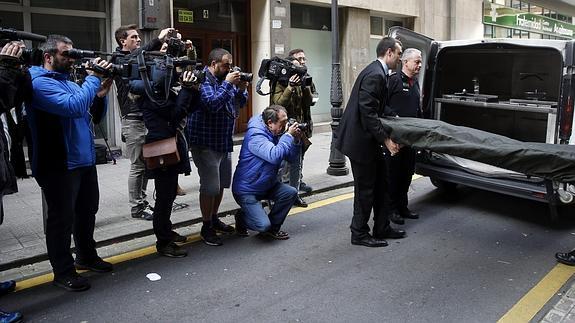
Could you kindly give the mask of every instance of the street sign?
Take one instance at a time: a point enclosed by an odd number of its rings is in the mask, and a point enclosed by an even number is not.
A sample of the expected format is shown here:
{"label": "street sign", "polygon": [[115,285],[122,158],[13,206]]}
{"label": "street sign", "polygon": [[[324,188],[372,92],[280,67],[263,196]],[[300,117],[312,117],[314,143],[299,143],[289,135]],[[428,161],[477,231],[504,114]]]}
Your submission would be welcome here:
{"label": "street sign", "polygon": [[183,23],[194,23],[194,18],[193,11],[185,10],[178,10],[178,22]]}

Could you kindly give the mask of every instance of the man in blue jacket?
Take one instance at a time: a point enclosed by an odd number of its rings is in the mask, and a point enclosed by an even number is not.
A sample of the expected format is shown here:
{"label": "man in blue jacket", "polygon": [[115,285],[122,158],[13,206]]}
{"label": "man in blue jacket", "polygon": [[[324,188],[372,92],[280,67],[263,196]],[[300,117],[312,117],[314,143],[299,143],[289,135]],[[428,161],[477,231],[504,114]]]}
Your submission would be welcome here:
{"label": "man in blue jacket", "polygon": [[[82,291],[90,288],[88,281],[77,273],[75,268],[107,273],[113,269],[111,264],[102,260],[98,255],[94,238],[95,217],[99,202],[99,193],[93,136],[92,116],[102,116],[105,110],[105,98],[113,79],[103,79],[101,74],[91,71],[81,86],[68,80],[70,70],[75,60],[65,55],[72,47],[72,42],[67,36],[51,35],[40,47],[43,51],[43,66],[33,66],[30,70],[33,90],[31,101],[26,104],[26,110],[29,117],[34,149],[32,164],[33,175],[43,191],[47,205],[46,236],[48,256],[54,272],[54,285],[70,291]],[[101,68],[106,69],[110,67],[109,63],[98,58],[93,62]],[[70,251],[72,232],[74,236],[76,255],[75,263]]]}
{"label": "man in blue jacket", "polygon": [[[298,156],[301,132],[297,123],[292,124],[286,131],[286,125],[288,120],[287,113],[284,107],[277,105],[272,105],[263,111],[261,115],[254,116],[250,119],[241,149],[238,164],[233,178],[232,191],[236,202],[241,206],[243,213],[243,218],[236,218],[236,229],[239,233],[246,232],[245,228],[260,232],[275,239],[286,240],[290,236],[285,232],[279,230],[298,195],[297,189],[280,182],[277,177],[279,168],[283,160],[293,161]],[[270,200],[274,202],[270,213],[266,214],[260,202],[262,200]]]}

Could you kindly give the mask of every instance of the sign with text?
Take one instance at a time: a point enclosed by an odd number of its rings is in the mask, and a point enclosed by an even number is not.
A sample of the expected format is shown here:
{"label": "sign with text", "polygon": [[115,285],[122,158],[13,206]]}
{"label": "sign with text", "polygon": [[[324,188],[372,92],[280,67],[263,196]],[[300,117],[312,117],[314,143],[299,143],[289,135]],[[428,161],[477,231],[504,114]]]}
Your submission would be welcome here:
{"label": "sign with text", "polygon": [[178,10],[178,22],[183,23],[194,23],[194,18],[193,11],[185,10]]}
{"label": "sign with text", "polygon": [[554,35],[556,36],[573,38],[575,35],[575,25],[564,22],[543,16],[525,12],[517,9],[502,6],[488,2],[484,2],[484,17],[483,22],[486,24],[499,26],[521,30]]}

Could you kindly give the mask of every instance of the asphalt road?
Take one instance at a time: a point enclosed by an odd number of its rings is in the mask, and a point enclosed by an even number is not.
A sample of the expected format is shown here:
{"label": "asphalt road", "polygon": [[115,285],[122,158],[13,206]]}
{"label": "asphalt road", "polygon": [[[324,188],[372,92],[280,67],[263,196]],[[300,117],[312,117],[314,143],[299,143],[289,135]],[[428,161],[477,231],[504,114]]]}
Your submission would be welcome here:
{"label": "asphalt road", "polygon": [[[402,240],[390,240],[390,246],[383,248],[369,248],[351,245],[349,229],[353,202],[348,199],[289,217],[284,227],[292,237],[286,241],[268,241],[253,235],[248,238],[226,237],[224,247],[209,247],[200,242],[189,245],[189,256],[181,259],[170,259],[153,255],[117,265],[114,274],[91,275],[92,290],[81,293],[69,293],[47,284],[0,298],[0,308],[22,311],[29,322],[337,322],[495,322],[555,265],[553,253],[575,246],[575,220],[565,221],[555,228],[545,223],[546,205],[471,189],[460,190],[457,196],[447,196],[437,193],[426,178],[414,182],[412,208],[423,214],[420,220],[409,220],[404,227],[409,236]],[[145,275],[155,272],[162,277],[159,281],[150,281]]]}

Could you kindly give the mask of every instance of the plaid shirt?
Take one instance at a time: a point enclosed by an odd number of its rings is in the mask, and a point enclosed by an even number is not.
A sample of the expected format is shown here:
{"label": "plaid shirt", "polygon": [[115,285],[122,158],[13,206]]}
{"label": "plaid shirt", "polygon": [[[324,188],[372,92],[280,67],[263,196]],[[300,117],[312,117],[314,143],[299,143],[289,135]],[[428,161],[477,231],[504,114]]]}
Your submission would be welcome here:
{"label": "plaid shirt", "polygon": [[214,75],[205,66],[204,70],[206,75],[205,81],[200,86],[201,97],[200,102],[201,107],[188,117],[187,127],[189,142],[191,146],[202,146],[218,152],[229,152],[233,151],[233,142],[232,137],[235,125],[235,121],[239,114],[239,108],[243,107],[247,102],[248,95],[247,91],[240,92],[237,87],[226,81],[218,81]]}

